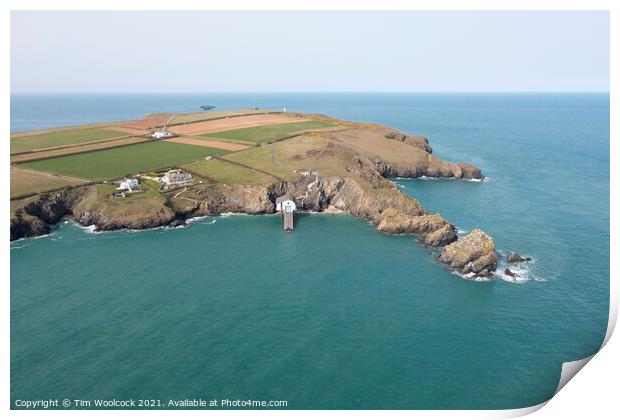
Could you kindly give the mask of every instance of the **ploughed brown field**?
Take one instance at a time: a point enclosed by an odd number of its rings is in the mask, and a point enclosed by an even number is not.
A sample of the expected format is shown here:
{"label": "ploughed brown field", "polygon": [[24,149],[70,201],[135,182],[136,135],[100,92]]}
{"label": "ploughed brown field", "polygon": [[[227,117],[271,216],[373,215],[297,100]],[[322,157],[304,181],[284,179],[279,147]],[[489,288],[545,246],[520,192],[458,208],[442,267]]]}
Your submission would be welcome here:
{"label": "ploughed brown field", "polygon": [[194,145],[198,146],[216,148],[225,150],[236,151],[243,150],[249,148],[250,146],[214,140],[205,140],[194,138],[179,137],[175,138],[165,140],[165,141],[175,143]]}
{"label": "ploughed brown field", "polygon": [[233,117],[187,124],[169,127],[169,131],[175,134],[181,135],[192,134],[201,134],[211,132],[225,131],[229,130],[267,125],[288,123],[293,122],[309,121],[310,119],[276,114],[267,114],[263,115],[254,115],[238,117]]}
{"label": "ploughed brown field", "polygon": [[163,114],[165,115],[161,115],[150,117],[146,117],[142,119],[132,121],[128,121],[122,124],[122,126],[127,128],[141,130],[147,130],[163,126],[168,120],[172,116]]}

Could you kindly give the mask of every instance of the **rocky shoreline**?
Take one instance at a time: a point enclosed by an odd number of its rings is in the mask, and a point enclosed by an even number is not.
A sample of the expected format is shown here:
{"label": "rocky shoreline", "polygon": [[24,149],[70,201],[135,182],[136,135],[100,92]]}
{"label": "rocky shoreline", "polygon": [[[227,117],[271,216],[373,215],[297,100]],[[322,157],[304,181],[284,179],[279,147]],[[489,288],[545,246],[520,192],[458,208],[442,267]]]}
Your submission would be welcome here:
{"label": "rocky shoreline", "polygon": [[[356,181],[349,178],[315,176],[300,176],[298,180],[291,182],[279,182],[268,187],[235,185],[197,185],[190,187],[182,197],[169,197],[158,206],[148,208],[127,206],[122,215],[111,215],[92,198],[92,187],[75,188],[48,194],[43,194],[16,213],[16,217],[11,220],[11,240],[47,234],[51,231],[51,225],[57,223],[64,217],[70,217],[82,226],[96,226],[96,231],[108,231],[122,229],[140,230],[165,226],[175,227],[194,217],[219,215],[223,213],[270,214],[275,212],[275,198],[287,192],[296,197],[304,196],[297,205],[300,210],[317,212],[338,211],[369,221],[384,233],[392,235],[413,235],[425,246],[442,249],[438,261],[462,274],[469,274],[489,277],[498,265],[492,238],[477,229],[459,240],[455,227],[438,214],[430,214],[415,200],[398,191],[391,181],[383,179],[383,188],[378,192],[366,192]],[[305,190],[311,182],[316,182],[309,192]]]}

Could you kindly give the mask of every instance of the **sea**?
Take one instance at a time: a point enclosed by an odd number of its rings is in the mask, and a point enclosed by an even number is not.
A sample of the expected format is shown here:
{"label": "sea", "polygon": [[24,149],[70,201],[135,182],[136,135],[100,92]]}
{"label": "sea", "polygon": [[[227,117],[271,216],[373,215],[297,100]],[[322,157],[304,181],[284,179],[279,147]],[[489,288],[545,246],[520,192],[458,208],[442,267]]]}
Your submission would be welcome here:
{"label": "sea", "polygon": [[494,238],[501,260],[510,250],[532,258],[533,262],[510,268],[520,276],[517,280],[502,274],[507,265],[503,261],[496,276],[487,281],[466,280],[436,263],[433,253],[408,236],[385,236],[366,222],[343,214],[299,214],[294,233],[283,233],[279,216],[230,215],[193,219],[186,227],[98,233],[65,219],[48,236],[11,242],[11,405],[17,409],[16,400],[153,400],[155,408],[165,408],[170,400],[286,401],[287,409],[506,409],[533,406],[553,397],[564,363],[593,355],[603,342],[608,323],[610,267],[610,118],[608,94],[553,94],[267,93],[97,94],[11,95],[11,132],[142,117],[150,112],[196,112],[201,105],[213,105],[218,110],[253,107],[325,114],[336,118],[380,123],[429,138],[436,155],[447,160],[472,162],[483,170],[484,182],[425,179],[394,179],[399,189],[455,224],[461,235],[480,227]]}

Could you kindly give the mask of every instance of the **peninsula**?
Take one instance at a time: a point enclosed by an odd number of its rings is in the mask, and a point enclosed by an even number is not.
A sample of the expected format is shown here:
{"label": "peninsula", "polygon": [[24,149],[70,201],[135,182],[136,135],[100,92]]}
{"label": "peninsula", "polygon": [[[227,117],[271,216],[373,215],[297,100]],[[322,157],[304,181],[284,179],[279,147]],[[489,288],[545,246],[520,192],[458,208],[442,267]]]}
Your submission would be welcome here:
{"label": "peninsula", "polygon": [[480,169],[468,163],[451,163],[434,156],[427,138],[408,134],[382,125],[338,120],[324,116],[252,109],[246,110],[181,114],[152,114],[138,120],[51,129],[11,135],[11,240],[50,233],[51,226],[67,216],[84,226],[95,226],[95,230],[144,229],[162,226],[177,226],[192,217],[232,212],[252,214],[275,213],[278,196],[292,197],[297,211],[342,212],[369,221],[386,234],[415,236],[420,243],[436,250],[437,260],[452,270],[471,277],[490,277],[498,266],[493,239],[478,228],[459,238],[455,226],[438,214],[429,214],[418,201],[400,192],[389,177],[426,177],[483,180]]}

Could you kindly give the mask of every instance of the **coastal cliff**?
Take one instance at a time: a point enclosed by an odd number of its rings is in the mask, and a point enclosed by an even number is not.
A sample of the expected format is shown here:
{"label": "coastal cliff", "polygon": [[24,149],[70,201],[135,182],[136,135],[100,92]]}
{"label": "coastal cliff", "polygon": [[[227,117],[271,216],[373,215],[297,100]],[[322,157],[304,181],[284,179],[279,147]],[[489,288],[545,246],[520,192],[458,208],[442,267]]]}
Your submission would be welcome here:
{"label": "coastal cliff", "polygon": [[[188,188],[182,197],[157,198],[134,205],[114,206],[97,199],[97,189],[92,186],[43,195],[29,204],[11,222],[11,240],[50,233],[50,226],[68,215],[83,226],[95,226],[97,231],[107,231],[121,229],[144,229],[162,226],[175,226],[183,223],[186,218],[230,212],[253,214],[270,214],[274,212],[274,199],[286,192],[293,194],[301,210],[320,212],[330,209],[338,210],[373,223],[381,232],[394,235],[411,235],[416,237],[420,243],[430,247],[443,248],[439,261],[461,273],[487,277],[495,270],[497,262],[491,237],[478,230],[458,240],[455,227],[438,214],[429,214],[418,201],[407,196],[395,188],[367,191],[351,178],[302,176],[294,182],[281,182],[268,187],[241,185],[199,185]],[[313,186],[308,190],[308,185],[313,182]]]}

